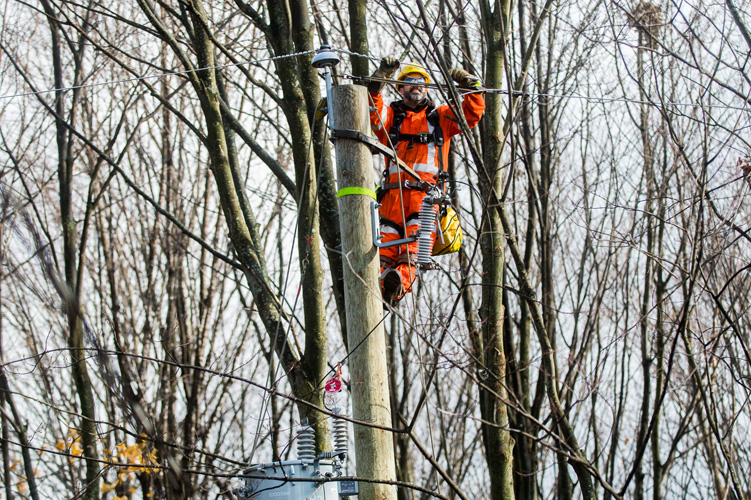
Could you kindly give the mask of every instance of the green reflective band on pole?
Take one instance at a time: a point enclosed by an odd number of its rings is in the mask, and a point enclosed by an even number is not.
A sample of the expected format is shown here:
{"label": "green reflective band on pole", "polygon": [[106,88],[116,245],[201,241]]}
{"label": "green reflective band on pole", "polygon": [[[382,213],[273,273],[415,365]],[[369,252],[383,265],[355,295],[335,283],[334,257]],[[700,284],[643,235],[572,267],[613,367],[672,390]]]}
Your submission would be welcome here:
{"label": "green reflective band on pole", "polygon": [[337,194],[337,198],[348,195],[361,195],[368,196],[376,200],[377,200],[376,194],[374,190],[366,188],[352,186],[354,187],[346,187],[338,190]]}

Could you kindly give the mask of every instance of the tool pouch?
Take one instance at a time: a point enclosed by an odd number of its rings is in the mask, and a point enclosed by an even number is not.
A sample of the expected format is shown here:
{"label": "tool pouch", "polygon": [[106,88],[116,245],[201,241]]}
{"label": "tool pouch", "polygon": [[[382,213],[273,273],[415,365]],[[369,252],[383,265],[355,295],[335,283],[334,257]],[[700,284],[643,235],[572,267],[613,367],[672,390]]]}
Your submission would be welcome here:
{"label": "tool pouch", "polygon": [[442,255],[456,252],[460,249],[463,242],[463,234],[458,215],[452,207],[447,207],[445,212],[440,219],[440,231],[437,232],[435,244],[434,243],[432,254],[434,256]]}

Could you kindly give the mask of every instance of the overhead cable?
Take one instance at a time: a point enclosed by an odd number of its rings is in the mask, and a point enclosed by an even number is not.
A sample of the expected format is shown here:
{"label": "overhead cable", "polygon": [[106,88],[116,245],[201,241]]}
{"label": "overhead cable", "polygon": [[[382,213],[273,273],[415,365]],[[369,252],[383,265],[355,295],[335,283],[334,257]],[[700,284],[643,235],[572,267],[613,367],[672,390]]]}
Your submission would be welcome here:
{"label": "overhead cable", "polygon": [[[498,88],[484,88],[463,93],[491,93],[538,98],[572,99],[600,103],[626,103],[668,107],[691,107],[714,108],[745,111],[751,110],[751,105],[737,106],[725,104],[705,104],[665,101],[666,102],[657,102],[621,97],[612,98],[588,96],[574,93],[568,94],[542,93],[502,89]],[[310,50],[296,53],[213,66],[197,68],[191,70],[173,71],[158,74],[66,87],[5,95],[0,96],[0,100],[37,95],[46,93],[63,92],[79,89],[97,87],[166,77],[183,75],[211,69],[223,69],[289,58],[311,55],[318,51]],[[365,58],[377,62],[381,60],[379,58],[341,49],[331,49],[332,51]],[[378,80],[371,77],[358,77],[348,74],[342,74],[338,77],[365,81]],[[425,84],[429,87],[440,88],[441,84]],[[441,72],[434,68],[426,68],[430,71],[438,73]],[[394,80],[382,80],[388,83],[399,83]]]}
{"label": "overhead cable", "polygon": [[21,93],[0,96],[0,100],[37,95],[46,93],[63,92],[80,89],[103,86],[146,80],[188,74],[213,69],[222,69],[236,67],[289,58],[315,54],[317,50],[311,50],[290,54],[253,60],[248,60],[235,63],[195,68],[190,70],[174,71],[170,71],[158,74],[94,83],[75,86],[65,87]]}

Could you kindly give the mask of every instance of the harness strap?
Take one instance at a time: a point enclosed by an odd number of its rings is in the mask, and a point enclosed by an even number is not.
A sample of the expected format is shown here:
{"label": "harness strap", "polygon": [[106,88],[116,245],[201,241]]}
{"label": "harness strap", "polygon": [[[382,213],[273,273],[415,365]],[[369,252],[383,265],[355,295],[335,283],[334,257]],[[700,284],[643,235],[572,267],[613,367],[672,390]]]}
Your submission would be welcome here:
{"label": "harness strap", "polygon": [[424,144],[435,143],[438,154],[439,166],[440,171],[445,171],[443,160],[444,133],[440,125],[440,118],[434,105],[430,104],[425,108],[426,118],[433,129],[432,133],[408,134],[401,134],[401,128],[402,124],[407,115],[401,100],[391,104],[392,111],[394,115],[391,126],[387,132],[394,149],[401,142],[409,141],[407,149],[411,149],[415,143]]}
{"label": "harness strap", "polygon": [[418,134],[405,134],[401,133],[401,126],[406,116],[406,111],[400,100],[396,103],[392,103],[391,107],[394,116],[388,134],[392,144],[395,148],[400,142],[409,141],[408,149],[412,148],[415,143],[426,144],[434,142],[437,147],[442,147],[444,143],[444,136],[440,124],[440,118],[434,105],[430,104],[425,108],[426,117],[433,129],[432,133],[427,132]]}
{"label": "harness strap", "polygon": [[381,187],[384,191],[394,189],[398,189],[400,186],[405,189],[412,190],[417,190],[427,192],[435,185],[425,181],[414,181],[406,180],[403,182],[382,183]]}
{"label": "harness strap", "polygon": [[433,138],[437,151],[439,166],[439,171],[445,174],[446,170],[443,160],[443,156],[444,136],[442,128],[440,126],[440,117],[435,109],[432,109],[430,113],[428,113],[427,118],[428,122],[433,126]]}
{"label": "harness strap", "polygon": [[395,268],[396,266],[396,261],[383,255],[380,255],[380,263],[382,268]]}
{"label": "harness strap", "polygon": [[422,144],[428,144],[433,141],[433,136],[427,133],[415,134],[403,134],[399,133],[397,141],[392,140],[392,144],[397,144],[401,142],[408,142],[407,150],[413,148],[415,143]]}
{"label": "harness strap", "polygon": [[387,132],[389,136],[391,143],[395,149],[400,141],[400,132],[402,123],[406,117],[406,113],[402,106],[396,106],[392,103],[391,107],[394,115],[391,126]]}
{"label": "harness strap", "polygon": [[[405,231],[401,224],[382,216],[379,217],[379,222],[381,225],[389,227],[397,231],[400,237],[403,238],[405,237]],[[411,221],[419,218],[419,213],[415,212],[406,217],[405,224]]]}
{"label": "harness strap", "polygon": [[413,221],[411,220],[419,219],[419,212],[415,212],[406,217],[406,222]]}
{"label": "harness strap", "polygon": [[443,131],[440,125],[440,117],[437,112],[436,108],[432,108],[427,114],[427,119],[429,123],[433,126],[433,130],[432,139],[436,146],[440,148],[444,146],[444,136]]}
{"label": "harness strap", "polygon": [[379,221],[381,225],[387,226],[397,231],[400,237],[404,239],[404,228],[397,223],[385,217],[381,216]]}

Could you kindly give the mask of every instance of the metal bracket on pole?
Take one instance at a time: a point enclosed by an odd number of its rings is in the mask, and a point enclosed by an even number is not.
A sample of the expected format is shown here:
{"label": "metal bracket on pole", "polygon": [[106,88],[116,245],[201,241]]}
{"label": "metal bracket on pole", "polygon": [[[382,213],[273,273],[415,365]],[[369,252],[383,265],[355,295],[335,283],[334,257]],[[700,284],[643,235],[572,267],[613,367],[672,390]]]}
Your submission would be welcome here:
{"label": "metal bracket on pole", "polygon": [[375,137],[364,134],[358,131],[345,129],[336,129],[332,126],[330,137],[332,141],[338,138],[345,138],[359,141],[367,145],[373,154],[382,154],[392,162],[398,165],[398,167],[416,180],[422,181],[422,178],[410,167],[402,160],[396,156],[395,152],[390,148],[384,145],[380,142]]}
{"label": "metal bracket on pole", "polygon": [[381,205],[375,202],[371,202],[371,217],[373,237],[373,245],[379,248],[387,248],[412,243],[416,241],[419,233],[414,234],[406,238],[396,240],[385,243],[380,242],[382,236],[380,233],[380,227],[377,216],[377,208]]}

